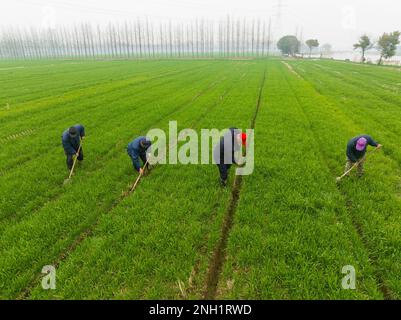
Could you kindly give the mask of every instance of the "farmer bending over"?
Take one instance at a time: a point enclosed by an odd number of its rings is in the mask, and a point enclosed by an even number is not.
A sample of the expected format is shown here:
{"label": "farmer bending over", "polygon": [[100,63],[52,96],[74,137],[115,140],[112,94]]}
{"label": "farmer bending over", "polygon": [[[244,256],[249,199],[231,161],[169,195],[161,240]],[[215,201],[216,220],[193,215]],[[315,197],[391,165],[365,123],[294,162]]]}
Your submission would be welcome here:
{"label": "farmer bending over", "polygon": [[378,149],[382,147],[382,145],[373,140],[371,136],[367,135],[362,135],[357,137],[353,138],[348,142],[347,149],[347,160],[345,168],[345,172],[349,171],[356,163],[358,163],[357,168],[359,177],[363,176],[364,170],[364,163],[366,159],[366,151],[368,145],[378,148]]}
{"label": "farmer bending over", "polygon": [[140,136],[128,144],[127,151],[128,155],[130,156],[135,170],[141,174],[141,176],[144,172],[145,167],[142,168],[139,159],[140,157],[144,166],[147,162],[147,156],[146,152],[151,145],[151,141],[147,138],[143,136]]}
{"label": "farmer bending over", "polygon": [[66,161],[68,169],[71,170],[73,163],[73,157],[76,156],[79,161],[83,161],[83,148],[79,148],[81,144],[81,140],[85,138],[85,131],[84,126],[79,124],[74,126],[73,126],[63,132],[62,139],[62,143],[67,159]]}
{"label": "farmer bending over", "polygon": [[214,160],[218,167],[220,175],[220,182],[223,187],[227,186],[228,171],[233,163],[237,164],[235,160],[235,152],[242,150],[241,149],[241,145],[246,145],[246,140],[247,136],[246,133],[241,133],[240,129],[234,128],[230,128],[228,132],[224,136],[220,138],[220,142],[215,146],[213,154]]}

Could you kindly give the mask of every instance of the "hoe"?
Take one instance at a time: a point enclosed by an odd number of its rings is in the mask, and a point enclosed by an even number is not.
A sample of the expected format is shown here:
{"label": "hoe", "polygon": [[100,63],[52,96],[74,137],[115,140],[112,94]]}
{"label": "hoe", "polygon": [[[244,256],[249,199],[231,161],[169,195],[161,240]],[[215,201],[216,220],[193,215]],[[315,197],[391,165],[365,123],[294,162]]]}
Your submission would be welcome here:
{"label": "hoe", "polygon": [[[143,175],[143,173],[142,173],[140,173],[130,191],[131,192],[133,192],[136,188],[140,180]],[[146,162],[143,167],[144,167],[144,168],[143,172],[144,172],[144,170],[146,170],[148,162],[147,160]]]}
{"label": "hoe", "polygon": [[64,184],[67,184],[70,180],[73,174],[75,166],[76,166],[77,159],[80,152],[82,145],[82,141],[75,156],[72,168],[71,169],[69,176],[64,182]]}
{"label": "hoe", "polygon": [[[345,177],[355,168],[364,160],[362,159],[357,162],[347,171],[341,176],[336,178],[336,182],[339,182]],[[365,157],[368,155],[370,155],[377,151],[378,150],[377,148],[373,150],[368,153]]]}

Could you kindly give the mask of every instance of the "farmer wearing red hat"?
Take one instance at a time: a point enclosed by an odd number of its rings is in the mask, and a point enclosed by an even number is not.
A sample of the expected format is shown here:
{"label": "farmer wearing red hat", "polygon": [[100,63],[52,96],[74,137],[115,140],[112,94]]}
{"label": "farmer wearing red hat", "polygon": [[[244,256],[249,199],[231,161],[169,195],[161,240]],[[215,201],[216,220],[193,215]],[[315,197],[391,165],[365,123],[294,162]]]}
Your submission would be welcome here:
{"label": "farmer wearing red hat", "polygon": [[371,136],[367,135],[362,135],[353,138],[348,142],[347,149],[347,160],[345,170],[345,172],[349,171],[356,163],[358,163],[357,168],[359,177],[363,176],[364,170],[364,164],[366,157],[366,151],[368,145],[378,148],[382,148],[382,145],[373,140]]}
{"label": "farmer wearing red hat", "polygon": [[235,152],[240,151],[241,149],[241,145],[246,146],[246,141],[247,137],[246,133],[242,133],[239,129],[235,128],[230,128],[224,136],[220,138],[220,142],[215,146],[213,154],[214,160],[218,167],[220,175],[220,182],[223,187],[227,186],[228,171],[232,164],[237,164],[235,158]]}

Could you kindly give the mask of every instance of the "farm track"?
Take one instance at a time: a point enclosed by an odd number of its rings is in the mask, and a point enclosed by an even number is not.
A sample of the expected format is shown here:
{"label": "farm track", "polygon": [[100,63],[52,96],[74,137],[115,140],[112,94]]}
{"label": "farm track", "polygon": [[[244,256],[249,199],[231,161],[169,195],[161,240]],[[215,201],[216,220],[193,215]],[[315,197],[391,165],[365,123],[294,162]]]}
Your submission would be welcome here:
{"label": "farm track", "polygon": [[[125,199],[132,194],[128,192],[123,192],[119,198],[117,198],[105,212],[97,216],[93,224],[92,224],[82,232],[79,235],[72,243],[67,250],[60,254],[60,255],[52,265],[53,265],[57,268],[63,260],[67,259],[70,254],[87,238],[91,235],[93,231],[98,225],[102,216],[110,213]],[[155,123],[157,123],[174,113],[178,112],[195,101],[218,84],[224,81],[227,78],[221,78],[216,81],[212,81],[206,88],[197,94],[188,101],[172,111],[168,115],[158,119]],[[39,273],[25,289],[18,299],[26,299],[29,295],[31,291],[36,285],[42,275]],[[205,115],[203,113],[199,119]],[[216,105],[214,103],[213,107]]]}
{"label": "farm track", "polygon": [[[342,191],[341,188],[338,188],[339,192],[341,193],[344,198],[345,202],[345,207],[347,210],[348,215],[351,219],[353,226],[365,248],[370,260],[375,271],[377,286],[382,292],[385,299],[389,299],[391,296],[391,292],[389,288],[385,286],[384,282],[377,270],[377,259],[373,256],[371,247],[366,240],[366,236],[364,234],[363,229],[359,223],[355,220],[355,216],[351,213],[350,207],[351,199],[348,194]],[[285,77],[287,84],[296,100],[299,108],[304,116],[308,122],[308,127],[316,142],[316,145],[320,145],[317,138],[316,133],[313,129],[309,117],[305,111],[302,103],[292,85],[288,80],[288,77]],[[323,151],[319,147],[319,153],[321,158],[329,169],[328,162],[325,155]]]}
{"label": "farm track", "polygon": [[[231,194],[231,199],[225,215],[221,232],[220,238],[211,258],[207,275],[205,287],[205,291],[203,297],[206,300],[210,300],[215,299],[216,294],[219,281],[219,277],[225,260],[226,250],[227,243],[231,229],[233,225],[235,212],[239,201],[242,184],[242,176],[235,175],[234,183]],[[265,68],[260,87],[254,115],[251,121],[251,129],[254,129],[256,120],[259,110],[263,92],[266,75],[266,66]]]}

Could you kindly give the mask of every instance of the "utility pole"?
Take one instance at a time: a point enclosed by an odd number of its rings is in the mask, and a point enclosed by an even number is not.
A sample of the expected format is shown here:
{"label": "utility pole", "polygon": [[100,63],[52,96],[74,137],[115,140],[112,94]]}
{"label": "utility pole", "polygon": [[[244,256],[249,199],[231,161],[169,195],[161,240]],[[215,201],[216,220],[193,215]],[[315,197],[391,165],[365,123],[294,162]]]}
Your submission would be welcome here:
{"label": "utility pole", "polygon": [[271,38],[271,18],[269,19],[268,32],[267,48],[267,53],[269,57],[270,54]]}

